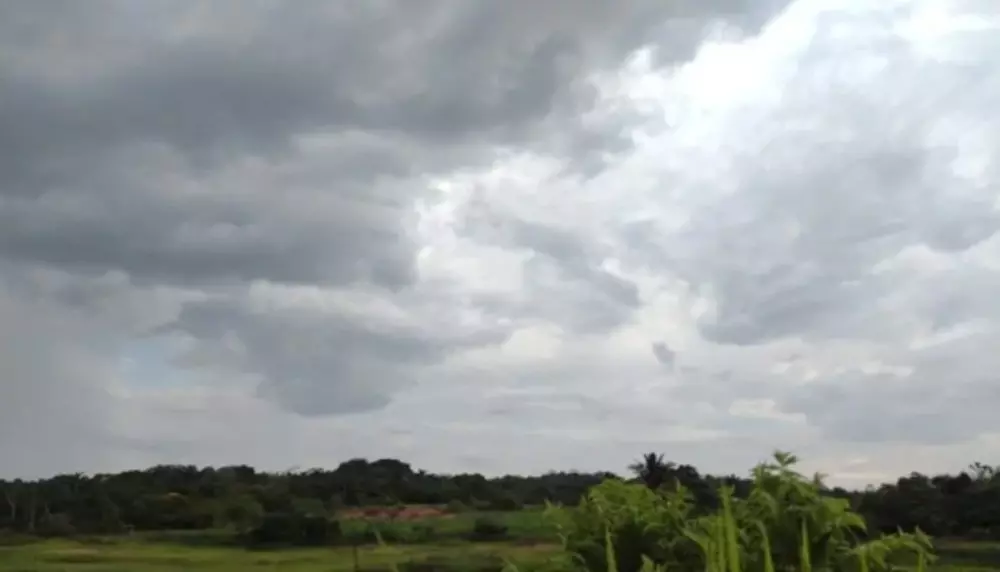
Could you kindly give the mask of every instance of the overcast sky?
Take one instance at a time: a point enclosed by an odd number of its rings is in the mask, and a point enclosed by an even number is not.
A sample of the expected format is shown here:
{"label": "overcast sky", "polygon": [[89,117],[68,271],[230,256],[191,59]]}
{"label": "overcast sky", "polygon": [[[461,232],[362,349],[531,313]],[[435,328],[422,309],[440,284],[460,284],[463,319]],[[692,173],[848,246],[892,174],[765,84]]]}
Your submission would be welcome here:
{"label": "overcast sky", "polygon": [[911,472],[957,470],[973,461],[1000,462],[1000,215],[996,185],[1000,179],[1000,12],[994,0],[588,0],[128,1],[11,0],[0,4],[0,476],[133,468],[157,463],[248,464],[270,469],[331,467],[351,457],[398,457],[428,471],[539,472],[551,469],[615,470],[649,449],[709,472],[742,472],[776,448],[789,449],[842,485],[861,486]]}

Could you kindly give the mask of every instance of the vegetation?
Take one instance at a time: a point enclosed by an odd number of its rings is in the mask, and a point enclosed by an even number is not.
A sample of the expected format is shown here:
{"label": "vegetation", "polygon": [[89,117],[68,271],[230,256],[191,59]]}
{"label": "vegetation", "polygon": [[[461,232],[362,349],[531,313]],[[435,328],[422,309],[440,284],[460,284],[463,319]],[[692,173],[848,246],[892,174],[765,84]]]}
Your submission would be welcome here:
{"label": "vegetation", "polygon": [[[168,465],[110,475],[63,475],[36,481],[0,481],[0,540],[11,546],[0,550],[0,570],[104,570],[244,569],[255,566],[280,566],[292,569],[507,570],[572,570],[630,572],[664,570],[723,572],[835,571],[880,572],[903,566],[923,568],[942,556],[936,567],[975,563],[985,569],[993,554],[986,543],[956,542],[955,537],[979,541],[1000,536],[1000,472],[980,463],[957,475],[910,476],[859,492],[827,487],[819,476],[808,478],[795,472],[793,456],[783,453],[755,468],[747,478],[705,476],[691,466],[667,462],[662,455],[649,453],[631,467],[635,478],[623,479],[610,474],[552,473],[537,477],[486,478],[480,475],[432,475],[395,460],[352,460],[331,471],[264,473],[245,467],[204,468]],[[952,539],[933,544],[925,533]]]}
{"label": "vegetation", "polygon": [[582,568],[595,572],[638,572],[642,570],[668,570],[724,572],[773,572],[777,570],[874,571],[888,570],[894,557],[910,554],[921,566],[932,558],[930,539],[921,532],[870,536],[863,518],[849,507],[849,500],[822,495],[821,479],[807,480],[793,470],[794,456],[778,453],[772,463],[763,463],[754,469],[750,493],[744,498],[733,498],[733,487],[723,486],[719,492],[720,508],[710,511],[700,510],[687,490],[676,482],[673,490],[661,492],[651,487],[611,480],[594,487],[576,509],[551,508],[565,549]]}
{"label": "vegetation", "polygon": [[371,545],[354,548],[347,546],[328,548],[292,548],[280,550],[252,551],[221,547],[195,547],[159,541],[151,542],[140,538],[113,537],[96,542],[86,539],[69,540],[61,539],[0,548],[0,572],[64,572],[68,571],[109,572],[242,572],[258,570],[279,570],[283,572],[334,572],[338,571],[385,572],[393,568],[401,572],[462,571],[500,572],[510,562],[524,572],[533,572],[545,566],[558,548],[554,545],[519,545],[514,543],[393,545],[386,547]]}

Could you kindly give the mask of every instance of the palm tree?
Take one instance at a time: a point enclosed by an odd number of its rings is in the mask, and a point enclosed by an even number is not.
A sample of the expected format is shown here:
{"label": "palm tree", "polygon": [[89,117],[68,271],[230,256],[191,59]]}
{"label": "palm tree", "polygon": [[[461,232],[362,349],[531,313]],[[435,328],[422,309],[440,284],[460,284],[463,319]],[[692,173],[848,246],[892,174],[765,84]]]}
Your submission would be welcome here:
{"label": "palm tree", "polygon": [[665,483],[669,477],[674,474],[676,467],[675,463],[671,462],[665,462],[662,454],[651,452],[643,455],[642,459],[630,465],[629,468],[636,476],[641,481],[651,489],[657,489]]}

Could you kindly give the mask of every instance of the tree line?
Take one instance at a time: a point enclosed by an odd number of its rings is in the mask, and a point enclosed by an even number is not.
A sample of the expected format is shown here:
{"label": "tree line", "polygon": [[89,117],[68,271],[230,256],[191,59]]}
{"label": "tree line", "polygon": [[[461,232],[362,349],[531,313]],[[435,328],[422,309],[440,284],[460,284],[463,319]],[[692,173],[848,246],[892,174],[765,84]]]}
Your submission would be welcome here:
{"label": "tree line", "polygon": [[[575,506],[590,489],[606,480],[621,478],[611,473],[553,472],[538,476],[509,476],[489,478],[479,474],[440,475],[412,469],[407,463],[393,459],[369,460],[352,459],[331,470],[263,472],[248,466],[205,467],[166,465],[111,474],[65,474],[38,480],[0,480],[0,530],[33,535],[110,534],[134,531],[229,529],[245,533],[266,520],[291,515],[332,520],[345,507],[401,505],[445,505],[455,509],[507,511],[548,503]],[[883,485],[856,491],[820,486],[824,494],[849,500],[853,509],[865,517],[873,531],[921,530],[933,536],[1000,537],[1000,470],[977,462],[961,473],[930,476],[914,473]],[[751,478],[733,475],[717,476],[702,474],[693,466],[665,461],[663,456],[650,452],[630,467],[632,479],[657,490],[684,487],[696,506],[708,511],[718,508],[717,492],[722,484],[732,488],[736,497],[747,496],[752,486]]]}

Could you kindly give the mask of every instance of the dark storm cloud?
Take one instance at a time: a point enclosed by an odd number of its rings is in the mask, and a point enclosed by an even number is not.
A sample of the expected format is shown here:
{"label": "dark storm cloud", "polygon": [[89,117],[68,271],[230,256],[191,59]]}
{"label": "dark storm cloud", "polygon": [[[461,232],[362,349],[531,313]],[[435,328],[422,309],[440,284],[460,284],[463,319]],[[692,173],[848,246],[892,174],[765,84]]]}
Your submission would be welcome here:
{"label": "dark storm cloud", "polygon": [[[399,285],[411,281],[413,248],[397,227],[419,188],[402,188],[376,200],[362,191],[378,176],[444,168],[471,159],[482,145],[522,142],[550,118],[571,111],[580,95],[572,83],[590,65],[610,64],[645,39],[665,13],[661,3],[558,2],[541,8],[533,4],[442,2],[325,3],[219,2],[203,6],[105,1],[92,4],[17,3],[4,5],[0,23],[5,48],[0,127],[0,194],[8,197],[0,215],[0,247],[9,257],[92,269],[113,268],[158,280],[274,278],[293,281],[370,279]],[[158,181],[166,170],[188,172],[190,184],[213,185],[210,174],[244,156],[295,157],[297,135],[316,133],[369,133],[337,154],[361,159],[310,183],[331,195],[353,197],[330,222],[300,225],[297,220],[260,221],[271,214],[251,197],[213,198],[209,188],[199,200],[176,197],[176,190]],[[226,244],[206,247],[182,244],[181,230],[228,233]],[[284,195],[283,200],[307,203],[315,198],[284,187],[258,191]],[[342,269],[357,262],[380,267],[365,274]],[[362,252],[338,253],[347,242],[362,246]],[[737,13],[742,6],[718,6],[714,12]]]}
{"label": "dark storm cloud", "polygon": [[[88,436],[92,445],[117,428],[113,409],[125,402],[103,398],[129,341],[141,335],[183,338],[194,343],[172,366],[219,369],[259,382],[260,394],[299,414],[341,413],[376,408],[419,377],[420,368],[444,362],[455,350],[499,344],[509,333],[496,316],[479,316],[457,289],[421,287],[413,204],[430,193],[425,177],[492,161],[497,146],[577,152],[629,146],[618,125],[584,126],[575,117],[595,96],[583,80],[594,69],[613,69],[624,55],[648,41],[660,42],[659,61],[664,65],[690,57],[707,23],[720,18],[755,29],[779,6],[742,0],[675,4],[653,1],[466,2],[462,1],[289,2],[244,0],[192,3],[97,0],[90,2],[7,2],[0,5],[0,264],[12,286],[3,291],[0,339],[30,341],[31,353],[12,343],[4,349],[20,353],[3,383],[25,389],[14,402],[18,415],[4,414],[0,434],[19,433],[24,411],[41,411],[56,421],[43,439],[2,443],[0,460],[19,447],[61,456],[78,442],[57,435]],[[602,267],[601,253],[521,223],[516,241],[547,259],[529,281],[529,295],[503,309],[587,332],[602,332],[624,323],[639,304],[636,285]],[[259,284],[293,284],[347,296],[363,292],[391,307],[392,320],[292,306],[261,309],[252,302]],[[664,24],[678,9],[687,20],[678,27]],[[73,416],[59,413],[72,400]],[[26,320],[34,329],[18,334]]]}
{"label": "dark storm cloud", "polygon": [[[656,2],[637,2],[627,6],[603,1],[549,3],[542,8],[528,3],[392,2],[334,4],[308,1],[293,4],[221,2],[202,7],[150,3],[147,9],[120,2],[96,2],[87,11],[74,4],[6,4],[3,15],[4,44],[15,54],[4,59],[4,104],[0,109],[0,139],[6,179],[22,192],[34,194],[39,184],[74,176],[73,170],[87,167],[80,159],[139,141],[162,141],[196,161],[228,160],[232,151],[273,152],[281,149],[293,134],[319,130],[364,130],[402,132],[440,143],[467,139],[516,142],[531,132],[543,118],[557,111],[556,101],[572,95],[572,82],[592,64],[610,64],[645,41],[669,9]],[[108,61],[90,74],[52,71],[84,58]]]}

